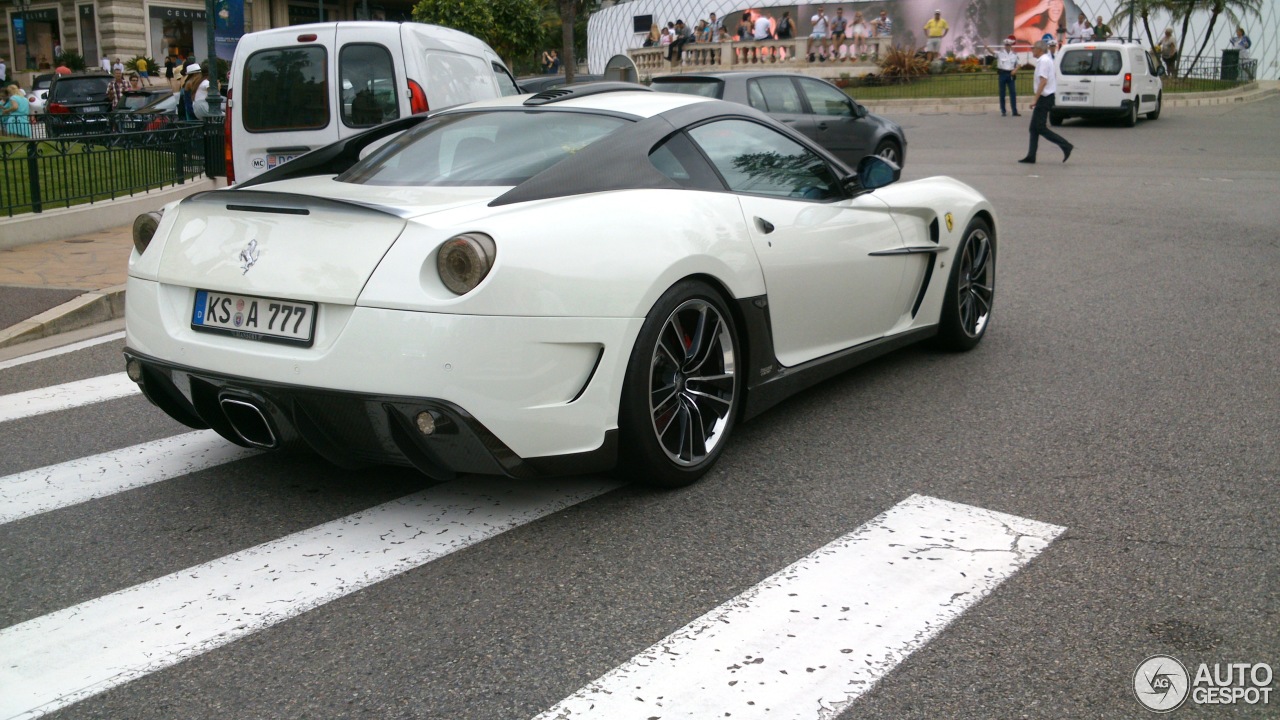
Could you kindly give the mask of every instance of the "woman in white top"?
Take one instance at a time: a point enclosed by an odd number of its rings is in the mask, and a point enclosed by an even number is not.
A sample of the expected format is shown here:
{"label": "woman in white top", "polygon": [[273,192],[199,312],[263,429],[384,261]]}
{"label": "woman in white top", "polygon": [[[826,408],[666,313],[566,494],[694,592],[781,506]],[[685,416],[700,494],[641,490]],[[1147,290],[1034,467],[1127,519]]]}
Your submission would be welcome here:
{"label": "woman in white top", "polygon": [[865,21],[861,12],[855,12],[853,18],[850,30],[850,35],[853,47],[852,51],[855,56],[859,56],[867,52],[866,40],[869,36],[869,27]]}

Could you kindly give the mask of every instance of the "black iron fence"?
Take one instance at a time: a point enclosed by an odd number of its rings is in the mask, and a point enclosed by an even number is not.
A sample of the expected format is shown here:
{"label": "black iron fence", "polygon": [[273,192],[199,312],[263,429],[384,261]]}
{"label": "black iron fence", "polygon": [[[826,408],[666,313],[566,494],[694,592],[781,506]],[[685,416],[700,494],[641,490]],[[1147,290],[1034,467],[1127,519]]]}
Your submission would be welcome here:
{"label": "black iron fence", "polygon": [[215,177],[226,173],[221,118],[202,123],[180,123],[171,116],[148,114],[106,113],[77,115],[35,115],[4,124],[0,138],[0,214],[8,216],[107,200],[187,182],[201,176]]}
{"label": "black iron fence", "polygon": [[1225,89],[1255,80],[1256,75],[1257,59],[1239,59],[1238,52],[1232,51],[1221,57],[1203,57],[1193,62],[1191,58],[1182,57],[1175,68],[1165,80],[1165,86],[1173,91],[1195,91]]}

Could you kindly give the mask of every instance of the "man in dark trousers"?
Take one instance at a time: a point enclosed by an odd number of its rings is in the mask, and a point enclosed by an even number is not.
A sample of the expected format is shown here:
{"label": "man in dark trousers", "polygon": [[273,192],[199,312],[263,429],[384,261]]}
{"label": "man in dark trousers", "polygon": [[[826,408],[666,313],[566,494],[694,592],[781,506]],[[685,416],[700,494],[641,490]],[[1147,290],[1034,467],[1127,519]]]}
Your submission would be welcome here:
{"label": "man in dark trousers", "polygon": [[1019,160],[1020,163],[1035,163],[1040,135],[1058,145],[1063,151],[1063,162],[1067,161],[1075,147],[1059,135],[1048,129],[1047,122],[1050,112],[1055,105],[1056,83],[1056,71],[1052,57],[1047,54],[1047,45],[1043,40],[1032,45],[1032,53],[1036,60],[1036,68],[1033,80],[1035,92],[1030,130],[1029,150],[1027,156]]}

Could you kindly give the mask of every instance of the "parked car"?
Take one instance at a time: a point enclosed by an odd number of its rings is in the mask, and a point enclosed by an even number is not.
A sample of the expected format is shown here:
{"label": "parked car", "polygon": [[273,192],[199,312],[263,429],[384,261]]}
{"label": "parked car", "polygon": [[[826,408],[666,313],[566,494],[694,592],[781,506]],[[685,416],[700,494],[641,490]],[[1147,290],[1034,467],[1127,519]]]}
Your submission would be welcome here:
{"label": "parked car", "polygon": [[1050,123],[1057,126],[1070,117],[1120,118],[1127,127],[1135,127],[1139,115],[1144,114],[1151,120],[1158,119],[1162,109],[1162,77],[1165,71],[1140,44],[1117,40],[1066,45],[1056,56],[1057,88],[1054,108],[1050,114]]}
{"label": "parked car", "polygon": [[907,142],[904,130],[895,123],[870,113],[839,88],[821,79],[796,74],[775,72],[718,72],[655,77],[651,86],[656,90],[699,95],[749,105],[792,127],[824,147],[852,169],[866,155],[878,155],[901,166],[905,164]]}
{"label": "parked car", "polygon": [[307,152],[389,120],[485,98],[519,94],[513,77],[496,53],[480,39],[452,29],[417,23],[367,22],[332,22],[284,27],[246,34],[239,41],[230,72],[228,99],[229,182],[247,180]]}
{"label": "parked car", "polygon": [[563,93],[495,99],[393,121],[314,152],[232,188],[199,194],[167,206],[157,227],[141,216],[127,286],[125,369],[151,401],[181,423],[214,429],[232,443],[266,449],[305,444],[337,464],[408,464],[437,479],[472,473],[530,476],[617,468],[639,480],[665,486],[688,484],[709,470],[723,450],[735,425],[807,387],[905,344],[931,339],[954,351],[976,347],[989,325],[995,282],[997,224],[993,208],[976,190],[945,176],[897,184],[899,168],[875,156],[864,158],[855,174],[807,137],[745,105],[640,89],[626,82],[566,86]]}
{"label": "parked car", "polygon": [[110,107],[107,91],[112,78],[104,74],[74,74],[54,77],[49,87],[45,111],[46,115],[45,122],[50,136],[104,134],[112,131],[107,117]]}
{"label": "parked car", "polygon": [[[536,93],[567,85],[565,75],[559,74],[544,74],[520,78],[516,81],[523,93]],[[577,73],[574,79],[574,84],[600,81],[604,79],[604,75]]]}
{"label": "parked car", "polygon": [[41,113],[45,112],[48,91],[55,74],[49,73],[35,76],[33,80],[32,87],[27,94],[28,101],[32,112],[37,113]]}
{"label": "parked car", "polygon": [[113,112],[117,117],[115,126],[118,131],[128,132],[146,130],[155,130],[168,124],[176,119],[180,93],[174,91],[167,86],[162,87],[157,86],[140,90],[128,90]]}

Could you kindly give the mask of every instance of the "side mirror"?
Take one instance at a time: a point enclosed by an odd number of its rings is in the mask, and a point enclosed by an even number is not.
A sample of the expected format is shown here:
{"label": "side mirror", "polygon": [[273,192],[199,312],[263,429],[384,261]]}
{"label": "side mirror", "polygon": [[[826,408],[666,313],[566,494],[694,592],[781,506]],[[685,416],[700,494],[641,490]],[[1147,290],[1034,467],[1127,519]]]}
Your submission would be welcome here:
{"label": "side mirror", "polygon": [[865,107],[852,100],[851,103],[854,117],[859,119],[867,116],[868,112]]}
{"label": "side mirror", "polygon": [[857,167],[857,182],[864,191],[871,191],[888,185],[900,179],[902,169],[896,164],[879,156],[872,155],[862,158]]}
{"label": "side mirror", "polygon": [[1167,75],[1166,69],[1162,65],[1157,68],[1155,73],[1157,77],[1163,77]]}

